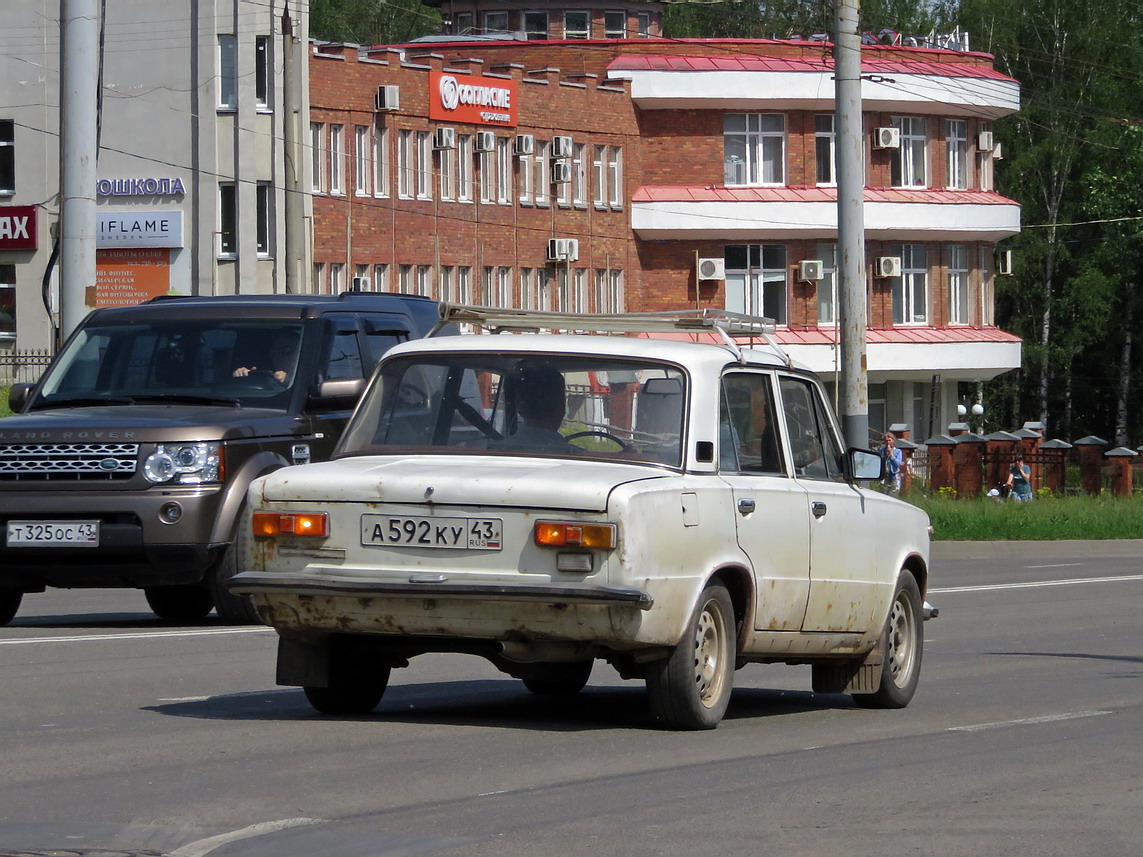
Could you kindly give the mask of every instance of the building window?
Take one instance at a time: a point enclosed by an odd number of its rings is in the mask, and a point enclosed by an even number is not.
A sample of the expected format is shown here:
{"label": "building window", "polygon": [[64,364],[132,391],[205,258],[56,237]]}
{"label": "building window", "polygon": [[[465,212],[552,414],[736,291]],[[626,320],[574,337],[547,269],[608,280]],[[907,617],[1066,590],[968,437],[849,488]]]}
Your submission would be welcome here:
{"label": "building window", "polygon": [[412,293],[412,265],[399,265],[399,291],[408,294]]}
{"label": "building window", "polygon": [[233,35],[219,35],[218,40],[218,56],[219,60],[218,73],[218,110],[237,110],[237,37]]}
{"label": "building window", "polygon": [[511,284],[511,267],[501,266],[497,272],[497,282],[495,299],[492,305],[498,307],[512,307]]}
{"label": "building window", "polygon": [[221,257],[233,258],[237,256],[238,249],[237,238],[237,187],[235,182],[221,182],[219,186],[219,253]]}
{"label": "building window", "polygon": [[547,12],[527,11],[524,14],[524,27],[526,36],[528,40],[546,40],[549,36],[548,31],[549,21]]}
{"label": "building window", "polygon": [[463,305],[472,305],[472,270],[471,266],[462,266],[458,269],[457,294],[457,302]]}
{"label": "building window", "polygon": [[474,20],[473,13],[468,12],[457,13],[454,17],[454,32],[459,35],[471,34],[474,26]]}
{"label": "building window", "polygon": [[816,250],[816,259],[822,261],[822,279],[816,282],[817,296],[817,320],[819,325],[836,325],[838,320],[837,311],[837,293],[836,244],[818,244]]}
{"label": "building window", "polygon": [[458,166],[457,181],[457,199],[462,202],[471,202],[473,198],[473,141],[471,135],[458,135],[457,142],[457,162]]}
{"label": "building window", "polygon": [[265,110],[270,107],[270,83],[272,79],[271,69],[270,40],[269,36],[256,36],[255,41],[255,88],[256,104],[258,108]]}
{"label": "building window", "polygon": [[925,245],[904,245],[899,248],[902,265],[902,275],[892,279],[893,324],[923,324],[927,322],[927,289],[928,271]]}
{"label": "building window", "polygon": [[564,39],[590,39],[590,16],[587,10],[566,10],[564,14]]}
{"label": "building window", "polygon": [[314,263],[313,278],[312,282],[314,293],[321,293],[324,285],[325,267],[325,263]]}
{"label": "building window", "polygon": [[418,131],[416,135],[416,197],[423,200],[432,198],[432,153],[431,136],[428,131]]}
{"label": "building window", "polygon": [[12,264],[0,264],[0,338],[13,338],[16,334],[16,266]]}
{"label": "building window", "polygon": [[573,146],[572,169],[572,201],[578,207],[585,207],[587,200],[587,177],[586,144],[578,143]]}
{"label": "building window", "polygon": [[637,15],[637,34],[639,38],[648,38],[650,34],[651,17],[649,13],[640,11]]}
{"label": "building window", "polygon": [[331,125],[329,142],[330,168],[330,183],[329,187],[331,195],[344,195],[345,190],[344,183],[344,165],[345,161],[344,140],[344,125]]}
{"label": "building window", "polygon": [[835,166],[836,160],[835,145],[834,116],[831,114],[815,115],[816,184],[820,186],[831,186],[836,185],[836,177]]}
{"label": "building window", "polygon": [[412,197],[414,167],[413,162],[413,132],[407,129],[403,129],[398,132],[397,149],[397,192],[399,197],[408,199]]}
{"label": "building window", "polygon": [[496,150],[497,164],[497,201],[502,204],[510,204],[512,191],[511,182],[512,175],[511,166],[510,140],[506,137],[498,137]]}
{"label": "building window", "polygon": [[454,299],[452,294],[453,284],[453,274],[454,270],[453,266],[443,266],[440,268],[439,281],[439,300],[446,302],[450,302]]}
{"label": "building window", "polygon": [[520,154],[517,159],[519,174],[519,203],[531,206],[533,202],[533,154]]}
{"label": "building window", "polygon": [[[554,191],[558,202],[561,206],[570,207],[573,196],[573,181],[574,175],[568,175],[568,181],[562,181],[554,183]],[[555,163],[561,165],[561,169],[565,166],[570,168],[572,163],[570,158],[557,159]]]}
{"label": "building window", "polygon": [[14,120],[0,120],[0,194],[10,195],[15,193],[15,157]]}
{"label": "building window", "polygon": [[626,12],[621,10],[606,10],[604,13],[604,34],[605,38],[614,39],[621,39],[626,38]]}
{"label": "building window", "polygon": [[490,306],[494,283],[495,268],[491,266],[485,266],[482,270],[482,292],[481,299],[478,303],[484,306]]}
{"label": "building window", "polygon": [[548,195],[550,187],[550,141],[536,141],[535,175],[535,204],[543,206],[548,205]]}
{"label": "building window", "polygon": [[268,182],[258,182],[256,186],[256,201],[257,213],[256,236],[256,246],[257,254],[263,258],[269,258],[272,253],[271,239],[273,232],[272,184]]}
{"label": "building window", "polygon": [[609,192],[609,200],[612,207],[617,208],[623,206],[622,158],[622,152],[620,147],[608,147],[608,168],[607,181]]}
{"label": "building window", "polygon": [[330,263],[330,272],[329,293],[334,294],[340,294],[344,289],[344,271],[345,267],[344,263]]}
{"label": "building window", "polygon": [[966,189],[968,185],[968,151],[967,122],[963,120],[948,120],[946,124],[947,168],[947,187],[951,189]]}
{"label": "building window", "polygon": [[595,206],[600,207],[605,206],[608,198],[606,184],[606,174],[605,170],[606,160],[606,146],[593,146],[593,152],[592,169],[593,199]]}
{"label": "building window", "polygon": [[496,185],[496,151],[492,150],[479,152],[479,190],[481,202],[490,204],[495,201]]}
{"label": "building window", "polygon": [[504,11],[497,11],[495,12],[486,12],[484,15],[484,27],[485,33],[490,33],[507,32],[509,28],[508,21],[508,12]]}
{"label": "building window", "polygon": [[782,185],[785,181],[785,116],[781,114],[727,114],[724,118],[724,165],[725,181],[727,185]]}
{"label": "building window", "polygon": [[354,162],[355,192],[357,196],[367,196],[370,192],[369,185],[371,174],[369,158],[371,153],[370,130],[368,126],[355,126]]}
{"label": "building window", "polygon": [[[993,190],[994,184],[994,156],[992,151],[978,150],[978,173],[979,189],[983,191],[989,191]],[[982,125],[979,129],[982,132],[988,131],[990,126]]]}
{"label": "building window", "polygon": [[524,309],[531,309],[535,308],[535,297],[533,291],[533,271],[529,268],[521,268],[519,280],[520,288],[520,307]]}
{"label": "building window", "polygon": [[787,253],[785,245],[728,245],[725,249],[726,279],[726,310],[771,318],[776,323],[782,325],[787,323]]}
{"label": "building window", "polygon": [[432,267],[427,265],[417,266],[416,277],[416,294],[427,297],[432,297]]}
{"label": "building window", "polygon": [[379,120],[375,126],[373,138],[374,153],[373,160],[373,186],[374,194],[378,197],[387,197],[389,193],[389,135],[388,128]]}
{"label": "building window", "polygon": [[573,277],[572,300],[572,312],[588,312],[587,281],[587,269],[581,268],[577,268],[574,272]]}
{"label": "building window", "polygon": [[609,311],[615,313],[620,313],[624,311],[625,298],[624,297],[624,275],[622,270],[613,269],[609,271],[608,282],[608,291]]}
{"label": "building window", "polygon": [[389,264],[378,264],[373,266],[373,282],[372,286],[374,290],[383,292],[389,290]]}
{"label": "building window", "polygon": [[311,123],[310,128],[311,181],[311,185],[313,193],[324,193],[325,187],[325,170],[324,125],[319,123]]}
{"label": "building window", "polygon": [[927,147],[926,130],[926,120],[922,117],[893,117],[893,126],[900,130],[900,143],[899,148],[892,150],[891,167],[891,184],[895,187],[927,187],[926,151]]}
{"label": "building window", "polygon": [[968,248],[963,246],[949,246],[947,250],[948,256],[948,288],[950,299],[950,311],[949,320],[950,324],[969,324],[969,281]]}
{"label": "building window", "polygon": [[456,150],[449,148],[437,150],[440,191],[440,199],[445,200],[455,200],[456,176]]}
{"label": "building window", "polygon": [[366,290],[370,288],[369,273],[369,269],[368,265],[356,265],[355,268],[354,278],[351,284],[352,289],[357,290]]}

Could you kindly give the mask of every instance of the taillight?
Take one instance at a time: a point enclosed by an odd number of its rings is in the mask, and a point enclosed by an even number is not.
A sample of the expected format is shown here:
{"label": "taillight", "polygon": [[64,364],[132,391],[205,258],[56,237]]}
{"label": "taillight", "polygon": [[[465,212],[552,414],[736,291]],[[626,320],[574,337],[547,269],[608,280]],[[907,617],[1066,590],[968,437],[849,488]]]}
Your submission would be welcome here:
{"label": "taillight", "polygon": [[534,530],[534,542],[540,547],[577,547],[611,549],[617,545],[617,527],[613,524],[591,524],[571,522],[537,521]]}
{"label": "taillight", "polygon": [[282,535],[323,537],[328,535],[328,513],[301,513],[255,512],[252,517],[252,532],[255,537],[272,537]]}

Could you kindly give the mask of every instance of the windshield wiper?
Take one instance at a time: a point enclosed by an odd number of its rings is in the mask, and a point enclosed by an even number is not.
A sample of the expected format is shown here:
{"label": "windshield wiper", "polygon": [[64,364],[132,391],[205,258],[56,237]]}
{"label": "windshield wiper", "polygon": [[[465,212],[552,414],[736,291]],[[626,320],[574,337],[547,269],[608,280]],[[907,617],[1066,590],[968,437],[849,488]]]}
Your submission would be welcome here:
{"label": "windshield wiper", "polygon": [[133,398],[125,396],[87,396],[85,397],[66,397],[60,398],[42,397],[36,401],[33,410],[61,407],[88,407],[108,405],[131,405],[136,402]]}
{"label": "windshield wiper", "polygon": [[240,400],[236,398],[211,395],[198,395],[175,393],[160,393],[154,394],[135,395],[132,400],[135,403],[149,403],[158,402],[162,403],[173,402],[192,404],[222,405],[236,407],[240,405]]}

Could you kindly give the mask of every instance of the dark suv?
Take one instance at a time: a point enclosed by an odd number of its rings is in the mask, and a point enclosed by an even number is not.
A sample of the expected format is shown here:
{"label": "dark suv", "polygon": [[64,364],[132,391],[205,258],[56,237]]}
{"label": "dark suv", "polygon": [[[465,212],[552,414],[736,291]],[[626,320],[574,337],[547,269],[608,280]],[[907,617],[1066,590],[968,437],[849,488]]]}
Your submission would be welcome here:
{"label": "dark suv", "polygon": [[0,421],[0,624],[12,620],[24,594],[52,587],[141,587],[153,611],[164,619],[191,619],[206,615],[213,606],[226,621],[256,621],[248,600],[228,593],[222,582],[235,574],[236,541],[247,488],[253,479],[285,465],[329,458],[373,366],[392,345],[425,335],[440,320],[436,302],[415,296],[351,292],[335,296],[287,295],[157,299],[137,306],[97,310],[86,318],[36,386],[15,385],[10,392],[10,406],[21,414]]}

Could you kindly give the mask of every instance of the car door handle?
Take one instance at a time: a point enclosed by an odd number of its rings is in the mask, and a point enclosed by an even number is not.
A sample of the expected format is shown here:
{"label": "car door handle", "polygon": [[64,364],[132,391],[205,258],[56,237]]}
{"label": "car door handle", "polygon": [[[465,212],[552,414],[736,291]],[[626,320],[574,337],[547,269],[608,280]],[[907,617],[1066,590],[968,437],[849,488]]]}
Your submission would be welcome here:
{"label": "car door handle", "polygon": [[814,517],[819,519],[827,513],[827,507],[824,502],[814,501],[811,505],[811,511]]}
{"label": "car door handle", "polygon": [[744,515],[749,514],[754,512],[756,507],[756,502],[752,499],[745,498],[738,501],[738,511]]}

